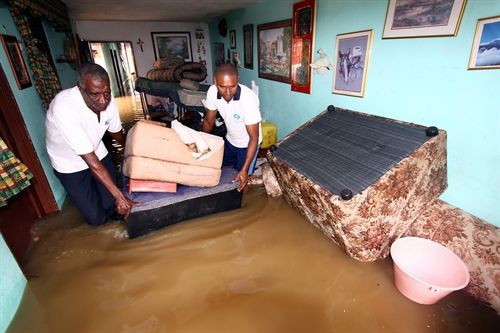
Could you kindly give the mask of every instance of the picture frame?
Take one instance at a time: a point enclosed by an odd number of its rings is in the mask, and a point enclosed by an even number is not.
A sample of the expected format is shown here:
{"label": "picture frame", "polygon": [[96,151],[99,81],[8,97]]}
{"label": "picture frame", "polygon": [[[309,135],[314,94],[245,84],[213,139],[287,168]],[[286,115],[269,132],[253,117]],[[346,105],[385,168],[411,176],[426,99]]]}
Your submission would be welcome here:
{"label": "picture frame", "polygon": [[231,30],[230,33],[230,47],[231,49],[235,49],[236,47],[236,32],[235,30]]}
{"label": "picture frame", "polygon": [[223,63],[225,63],[225,56],[224,47],[224,43],[220,42],[215,42],[214,45],[214,57],[215,65],[217,66]]}
{"label": "picture frame", "polygon": [[251,69],[253,69],[253,24],[247,24],[243,26],[244,57],[244,68]]}
{"label": "picture frame", "polygon": [[500,49],[498,42],[500,39],[500,15],[498,16],[482,18],[478,20],[468,65],[468,70],[485,69],[500,69]]}
{"label": "picture frame", "polygon": [[292,48],[291,71],[291,90],[293,91],[310,94],[311,90],[312,69],[309,67],[312,61],[314,46],[315,0],[304,0],[293,5],[293,27]]}
{"label": "picture frame", "polygon": [[162,58],[174,56],[183,58],[185,62],[193,62],[191,40],[191,36],[190,32],[151,32],[152,39],[155,56],[155,60]]}
{"label": "picture frame", "polygon": [[241,52],[235,51],[231,51],[231,57],[230,62],[238,69],[240,69],[241,68],[240,53]]}
{"label": "picture frame", "polygon": [[261,78],[287,83],[291,83],[291,50],[292,28],[292,19],[278,21],[257,25],[258,47],[258,77]]}
{"label": "picture frame", "polygon": [[382,39],[395,38],[453,36],[457,34],[467,0],[437,0],[433,2],[428,2],[416,0],[389,0]]}
{"label": "picture frame", "polygon": [[314,15],[315,5],[314,7],[315,0],[306,0],[301,2],[294,4],[293,13],[293,17],[294,37],[302,37],[311,35],[313,32]]}
{"label": "picture frame", "polygon": [[0,37],[4,48],[15,79],[18,87],[21,90],[32,86],[32,82],[22,55],[21,49],[18,41],[15,36],[5,35],[0,35]]}
{"label": "picture frame", "polygon": [[365,30],[363,31],[340,34],[336,36],[336,47],[334,75],[332,93],[360,97],[364,97],[366,79],[370,57],[373,34],[373,30]]}

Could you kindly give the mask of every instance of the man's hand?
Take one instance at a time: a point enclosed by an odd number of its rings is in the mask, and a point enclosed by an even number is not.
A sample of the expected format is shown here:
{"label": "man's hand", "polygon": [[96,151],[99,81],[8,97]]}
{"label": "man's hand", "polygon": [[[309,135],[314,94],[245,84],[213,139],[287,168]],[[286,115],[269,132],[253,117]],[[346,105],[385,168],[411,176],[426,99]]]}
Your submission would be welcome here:
{"label": "man's hand", "polygon": [[237,189],[239,191],[237,192],[245,191],[248,187],[248,175],[246,171],[242,170],[233,178],[233,182],[239,181],[240,183],[240,184]]}
{"label": "man's hand", "polygon": [[137,205],[140,203],[134,202],[124,195],[122,191],[117,187],[114,181],[106,168],[97,157],[94,152],[82,155],[80,155],[88,165],[90,170],[92,174],[109,192],[115,199],[115,208],[117,213],[125,217],[129,217],[132,207]]}
{"label": "man's hand", "polygon": [[121,215],[123,215],[126,219],[130,214],[131,210],[133,206],[137,206],[141,204],[140,203],[133,201],[126,196],[122,193],[119,193],[122,195],[120,195],[116,198],[115,199],[116,212]]}

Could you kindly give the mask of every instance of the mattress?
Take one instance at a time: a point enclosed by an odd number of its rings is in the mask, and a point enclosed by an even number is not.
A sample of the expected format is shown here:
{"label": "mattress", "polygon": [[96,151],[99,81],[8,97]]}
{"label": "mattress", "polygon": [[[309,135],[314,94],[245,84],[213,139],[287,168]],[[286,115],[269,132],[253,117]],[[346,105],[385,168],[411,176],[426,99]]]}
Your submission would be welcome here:
{"label": "mattress", "polygon": [[[210,152],[198,158],[193,157],[192,153],[173,129],[167,127],[162,123],[146,120],[140,120],[128,131],[124,154],[125,158],[129,156],[144,157],[169,162],[175,162],[183,165],[196,166],[217,169],[221,169],[224,150],[224,142],[221,137],[201,132],[200,135],[210,148]],[[163,180],[161,179],[151,179],[154,180]],[[132,178],[134,177],[127,175]]]}
{"label": "mattress", "polygon": [[138,206],[134,206],[130,215],[127,220],[127,227],[129,238],[133,238],[145,235],[151,232],[182,221],[194,218],[239,208],[241,208],[243,192],[237,192],[238,182],[231,182],[238,172],[234,169],[229,167],[224,167],[221,174],[220,182],[217,186],[208,188],[187,186],[179,185],[176,193],[135,192],[129,195],[132,200],[142,203]]}
{"label": "mattress", "polygon": [[125,176],[134,179],[170,182],[191,186],[206,187],[216,186],[219,182],[221,171],[220,167],[216,168],[206,167],[198,165],[192,165],[175,162],[170,162],[146,157],[130,155],[124,158],[122,165],[122,171]]}
{"label": "mattress", "polygon": [[337,108],[330,107],[277,143],[268,153],[269,162],[281,187],[286,201],[339,246],[352,258],[363,261],[371,261],[384,258],[388,255],[392,242],[406,231],[410,224],[447,188],[446,157],[446,131],[432,127],[428,127]]}

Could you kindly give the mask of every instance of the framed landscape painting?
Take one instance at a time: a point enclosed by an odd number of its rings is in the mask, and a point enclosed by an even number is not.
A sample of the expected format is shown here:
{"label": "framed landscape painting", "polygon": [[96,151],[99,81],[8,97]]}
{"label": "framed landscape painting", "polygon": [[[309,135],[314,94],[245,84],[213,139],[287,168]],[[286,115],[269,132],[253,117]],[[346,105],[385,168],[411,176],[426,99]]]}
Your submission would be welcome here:
{"label": "framed landscape painting", "polygon": [[372,30],[362,31],[337,35],[336,44],[335,67],[334,72],[333,93],[358,97],[363,97],[364,93],[372,40]]}
{"label": "framed landscape painting", "polygon": [[432,1],[410,0],[389,0],[385,24],[382,38],[434,37],[439,36],[456,36],[466,3],[466,0],[436,0]]}
{"label": "framed landscape painting", "polygon": [[186,62],[191,62],[193,61],[191,45],[191,41],[190,32],[151,32],[152,38],[155,55],[155,61],[161,58],[170,57],[178,57],[182,58]]}
{"label": "framed landscape painting", "polygon": [[258,77],[278,81],[286,83],[290,83],[291,46],[292,32],[292,19],[285,20],[257,25],[258,43]]}
{"label": "framed landscape painting", "polygon": [[480,19],[478,20],[470,57],[468,67],[468,69],[500,69],[500,16],[496,16]]}

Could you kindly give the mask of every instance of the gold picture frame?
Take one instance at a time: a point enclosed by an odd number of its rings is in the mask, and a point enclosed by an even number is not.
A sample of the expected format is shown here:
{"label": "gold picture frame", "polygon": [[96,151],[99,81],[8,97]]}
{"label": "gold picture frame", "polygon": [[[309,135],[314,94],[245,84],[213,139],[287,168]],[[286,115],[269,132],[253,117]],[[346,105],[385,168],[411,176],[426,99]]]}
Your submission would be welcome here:
{"label": "gold picture frame", "polygon": [[190,32],[151,32],[152,39],[155,57],[155,60],[168,57],[178,57],[182,58],[186,62],[192,62],[193,60],[191,44],[191,36]]}
{"label": "gold picture frame", "polygon": [[21,90],[26,88],[32,86],[31,80],[21,51],[20,46],[16,37],[8,35],[0,35],[2,42],[4,48],[15,79],[18,87]]}
{"label": "gold picture frame", "polygon": [[433,2],[428,2],[416,0],[389,0],[385,23],[382,37],[383,39],[394,38],[434,37],[443,36],[456,36],[461,20],[467,0],[437,0]]}
{"label": "gold picture frame", "polygon": [[334,72],[332,93],[352,96],[357,97],[364,97],[368,66],[370,58],[373,35],[373,30],[366,30],[357,32],[347,33],[337,35],[336,42],[335,68]]}
{"label": "gold picture frame", "polygon": [[499,43],[500,39],[500,15],[497,16],[482,18],[478,20],[468,65],[468,70],[485,69],[500,69],[500,47]]}

